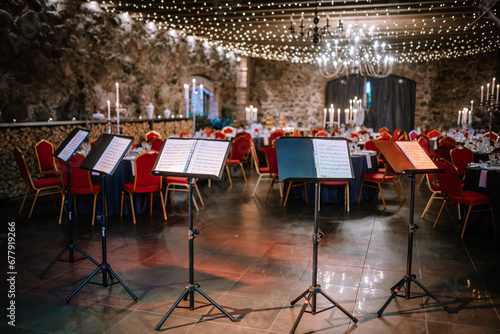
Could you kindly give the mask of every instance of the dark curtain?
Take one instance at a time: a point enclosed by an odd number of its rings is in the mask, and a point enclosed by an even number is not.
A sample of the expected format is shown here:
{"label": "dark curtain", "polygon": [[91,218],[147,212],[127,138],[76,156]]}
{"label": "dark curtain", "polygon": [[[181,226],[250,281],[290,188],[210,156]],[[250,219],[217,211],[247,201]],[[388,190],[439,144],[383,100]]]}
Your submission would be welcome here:
{"label": "dark curtain", "polygon": [[375,131],[382,127],[388,127],[392,132],[396,129],[402,129],[408,133],[414,128],[416,89],[416,83],[411,80],[393,75],[383,78],[370,78],[372,90],[372,109],[369,116],[371,123],[369,127],[373,128]]}
{"label": "dark curtain", "polygon": [[370,81],[372,92],[372,106],[365,114],[365,126],[376,131],[383,126],[388,127],[392,132],[396,129],[404,129],[408,134],[414,127],[416,89],[416,83],[411,80],[393,75],[383,78],[368,78],[361,76],[354,76],[338,78],[327,83],[326,98],[325,98],[327,108],[334,103],[335,113],[339,107],[341,110],[341,120],[343,123],[345,118],[344,109],[349,108],[349,100],[355,97],[364,98],[365,81]]}
{"label": "dark curtain", "polygon": [[333,103],[335,111],[335,120],[337,117],[337,111],[339,107],[341,111],[341,122],[345,124],[345,115],[344,110],[349,108],[349,100],[355,97],[361,98],[363,97],[365,82],[365,77],[361,76],[352,76],[350,77],[344,77],[337,79],[331,81],[327,83],[326,95],[325,99],[326,103],[326,108],[329,108]]}

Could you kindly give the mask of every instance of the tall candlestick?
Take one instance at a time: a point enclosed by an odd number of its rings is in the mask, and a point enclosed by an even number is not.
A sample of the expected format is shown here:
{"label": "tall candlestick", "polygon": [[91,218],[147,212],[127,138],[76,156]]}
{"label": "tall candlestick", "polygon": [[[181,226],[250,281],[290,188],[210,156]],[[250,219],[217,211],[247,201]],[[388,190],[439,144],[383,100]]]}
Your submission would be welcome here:
{"label": "tall candlestick", "polygon": [[481,98],[480,102],[483,103],[483,96],[484,86],[481,86]]}
{"label": "tall candlestick", "polygon": [[192,93],[194,96],[195,92],[195,87],[196,79],[192,79]]}
{"label": "tall candlestick", "polygon": [[499,102],[499,96],[500,84],[497,84],[497,92],[496,96],[497,94],[496,98],[496,102]]}
{"label": "tall candlestick", "polygon": [[330,124],[330,129],[333,129],[333,125],[334,113],[334,109],[332,108],[331,107],[329,112]]}
{"label": "tall candlestick", "polygon": [[111,118],[110,113],[110,100],[107,100],[107,106],[108,116],[108,120],[109,122]]}
{"label": "tall candlestick", "polygon": [[349,115],[349,109],[347,109],[349,108],[345,109],[345,121],[346,125],[348,123]]}
{"label": "tall candlestick", "polygon": [[189,86],[188,84],[184,84],[184,95],[186,107],[186,118],[190,117],[189,116]]}
{"label": "tall candlestick", "polygon": [[119,127],[119,105],[120,107],[119,100],[119,85],[116,81],[115,86],[116,84],[116,108],[117,126],[117,132],[118,136],[120,134]]}
{"label": "tall candlestick", "polygon": [[493,95],[494,94],[495,82],[496,78],[493,78],[492,83],[492,87],[491,85],[492,89],[491,94]]}
{"label": "tall candlestick", "polygon": [[473,108],[473,100],[471,100],[471,107],[470,112],[472,112]]}
{"label": "tall candlestick", "polygon": [[489,98],[489,89],[490,85],[488,82],[486,92],[486,99],[488,102]]}
{"label": "tall candlestick", "polygon": [[327,108],[324,108],[324,115],[323,128],[327,127],[326,126],[326,122]]}
{"label": "tall candlestick", "polygon": [[356,125],[357,117],[357,109],[353,109],[353,124]]}
{"label": "tall candlestick", "polygon": [[469,109],[469,127],[471,127],[472,123],[472,107],[470,111]]}
{"label": "tall candlestick", "polygon": [[458,114],[457,126],[460,126],[460,122],[461,114],[462,111],[460,110],[459,109]]}
{"label": "tall candlestick", "polygon": [[341,111],[339,107],[338,109],[338,125],[340,128],[340,115]]}

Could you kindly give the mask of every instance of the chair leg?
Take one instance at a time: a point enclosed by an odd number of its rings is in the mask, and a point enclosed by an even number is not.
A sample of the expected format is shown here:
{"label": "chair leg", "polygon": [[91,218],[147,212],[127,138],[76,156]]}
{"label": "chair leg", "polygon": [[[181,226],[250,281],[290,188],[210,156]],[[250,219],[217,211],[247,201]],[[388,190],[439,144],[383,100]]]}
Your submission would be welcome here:
{"label": "chair leg", "polygon": [[204,205],[204,202],[199,190],[199,189],[196,182],[194,182],[194,185],[199,198],[202,205]]}
{"label": "chair leg", "polygon": [[259,184],[261,180],[263,175],[261,175],[263,174],[259,175],[259,177],[254,188],[253,192],[251,196],[253,197],[255,194]]}
{"label": "chair leg", "polygon": [[153,194],[151,191],[150,196],[150,213],[152,213],[152,211],[153,205],[152,207],[153,199]]}
{"label": "chair leg", "polygon": [[360,201],[362,193],[364,182],[364,180],[362,180],[362,181],[359,192],[358,199],[358,203],[359,205]]}
{"label": "chair leg", "polygon": [[345,198],[346,203],[347,207],[347,212],[350,212],[350,191],[349,186],[350,188],[349,182],[346,182],[345,191],[346,191]]}
{"label": "chair leg", "polygon": [[131,208],[133,217],[133,221],[135,225],[136,223],[135,212],[133,200],[133,196],[132,193],[129,193],[130,198]]}
{"label": "chair leg", "polygon": [[92,226],[94,226],[95,218],[96,205],[97,197],[98,193],[95,193],[94,196],[93,205],[92,222]]}
{"label": "chair leg", "polygon": [[36,202],[39,194],[40,190],[37,190],[34,201],[33,202],[28,218],[28,219],[31,218],[32,213]]}
{"label": "chair leg", "polygon": [[292,182],[289,181],[288,184],[288,186],[284,202],[283,207],[285,207],[286,206],[289,195],[290,190],[292,187]]}
{"label": "chair leg", "polygon": [[245,183],[247,183],[247,180],[243,165],[244,164],[240,163],[240,167],[244,178]]}
{"label": "chair leg", "polygon": [[208,179],[208,188],[211,188],[211,179]]}
{"label": "chair leg", "polygon": [[461,237],[462,239],[466,228],[469,217],[472,207],[473,206],[468,206],[468,208],[466,216],[464,223],[463,229],[462,230]]}
{"label": "chair leg", "polygon": [[441,207],[439,212],[433,225],[433,228],[435,228],[439,219],[443,209],[447,201],[448,200],[444,199]]}
{"label": "chair leg", "polygon": [[266,202],[270,191],[272,186],[274,182],[274,178],[273,178],[270,183],[268,187],[264,201],[265,202]]}
{"label": "chair leg", "polygon": [[160,198],[162,206],[164,217],[165,220],[167,220],[167,216],[166,213],[164,200],[163,195],[161,191],[161,189],[159,190],[160,196]]}
{"label": "chair leg", "polygon": [[120,215],[122,218],[123,214],[123,204],[124,190],[122,190],[121,197],[120,211]]}
{"label": "chair leg", "polygon": [[[384,208],[386,209],[385,199],[384,198],[382,189],[381,184],[378,183],[378,186],[381,197],[383,204]],[[399,194],[398,195],[399,197]]]}
{"label": "chair leg", "polygon": [[20,213],[21,213],[27,197],[30,188],[27,186],[26,185],[26,190],[25,195],[22,202],[19,212]]}
{"label": "chair leg", "polygon": [[62,217],[64,209],[64,203],[65,197],[65,193],[63,193],[62,196],[61,206],[60,213],[59,221],[59,225],[61,225],[62,221]]}
{"label": "chair leg", "polygon": [[433,201],[436,196],[437,193],[435,192],[433,192],[423,212],[421,216],[422,219],[427,212],[431,205]]}
{"label": "chair leg", "polygon": [[226,164],[226,170],[228,177],[230,185],[232,185],[231,175],[230,174],[229,168]]}
{"label": "chair leg", "polygon": [[496,228],[494,218],[493,212],[491,204],[489,204],[490,211],[492,222],[494,234],[496,235]]}
{"label": "chair leg", "polygon": [[394,184],[397,194],[400,205],[402,205],[402,203],[400,193],[398,184],[396,180],[394,180]]}
{"label": "chair leg", "polygon": [[199,208],[195,199],[194,194],[192,196],[193,203],[197,212],[199,212]]}
{"label": "chair leg", "polygon": [[418,176],[420,177],[418,183],[417,181],[417,185],[416,188],[418,189],[425,178],[425,174],[422,174]]}

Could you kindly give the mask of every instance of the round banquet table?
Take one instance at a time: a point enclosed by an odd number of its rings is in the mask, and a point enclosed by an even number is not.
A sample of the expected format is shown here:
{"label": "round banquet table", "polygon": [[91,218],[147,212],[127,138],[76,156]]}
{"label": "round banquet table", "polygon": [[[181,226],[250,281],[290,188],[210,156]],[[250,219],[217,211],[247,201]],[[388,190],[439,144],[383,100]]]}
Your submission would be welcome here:
{"label": "round banquet table", "polygon": [[[361,174],[374,173],[378,171],[378,160],[377,155],[357,155],[353,154],[351,157],[352,166],[355,177],[355,180],[349,183],[349,197],[350,203],[357,202],[362,181]],[[344,203],[345,186],[333,186],[321,185],[321,203]],[[368,187],[364,187],[363,192],[361,197],[361,201],[372,201],[376,195],[377,191],[376,189]],[[290,196],[297,200],[305,201],[304,187],[293,187],[290,192]],[[314,200],[314,182],[307,182],[306,184],[309,202]],[[368,167],[367,156],[369,157],[371,164],[371,168]]]}
{"label": "round banquet table", "polygon": [[[466,172],[464,189],[478,192],[484,194],[490,195],[492,198],[492,204],[495,222],[498,231],[500,219],[500,193],[498,190],[500,186],[500,170],[496,169],[487,169],[479,167],[467,167]],[[476,214],[470,217],[472,223],[479,223],[487,229],[491,230],[491,220],[489,212],[484,212],[481,216]],[[480,185],[481,173],[486,174],[486,181],[483,176],[483,184]],[[486,185],[486,187],[482,186]]]}

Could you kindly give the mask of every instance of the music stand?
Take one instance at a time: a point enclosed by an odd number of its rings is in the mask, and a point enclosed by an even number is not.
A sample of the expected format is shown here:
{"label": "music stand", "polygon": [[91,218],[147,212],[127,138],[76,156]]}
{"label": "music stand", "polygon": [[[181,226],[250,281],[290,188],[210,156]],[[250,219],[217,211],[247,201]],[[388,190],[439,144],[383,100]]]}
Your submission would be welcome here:
{"label": "music stand", "polygon": [[324,181],[354,181],[354,175],[348,147],[348,141],[344,138],[301,138],[281,137],[276,142],[279,180],[308,181],[315,183],[315,200],[313,246],[313,259],[312,282],[311,286],[291,302],[292,306],[304,297],[305,301],[290,332],[294,333],[308,305],[312,308],[310,312],[313,316],[332,307],[316,312],[316,294],[321,294],[336,307],[357,324],[357,319],[323,291],[317,280],[319,243],[323,237],[323,233],[319,231],[319,182]]}
{"label": "music stand", "polygon": [[[67,186],[68,198],[67,202],[68,214],[68,242],[61,252],[58,254],[39,276],[41,279],[62,256],[65,252],[69,250],[69,262],[71,263],[87,258],[95,264],[98,265],[96,261],[75,244],[73,242],[72,218],[71,187],[71,176],[70,159],[74,153],[85,139],[89,136],[90,131],[79,128],[72,129],[72,131],[59,146],[52,155],[65,162],[67,167]],[[84,257],[76,260],[74,260],[74,251],[75,249],[81,253]]]}
{"label": "music stand", "polygon": [[436,297],[416,279],[416,275],[412,273],[412,259],[413,237],[415,231],[419,226],[414,223],[415,177],[419,174],[442,173],[444,169],[439,169],[432,161],[418,143],[409,141],[395,142],[378,140],[374,143],[387,160],[396,173],[411,176],[411,189],[410,212],[408,236],[407,266],[405,276],[393,286],[391,288],[392,293],[386,302],[378,312],[379,318],[406,282],[405,293],[405,298],[410,300],[410,288],[412,282],[416,283],[426,294],[432,298],[447,311],[451,313],[452,311]]}
{"label": "music stand", "polygon": [[201,178],[215,180],[220,180],[223,172],[223,168],[229,152],[229,146],[230,142],[226,140],[221,140],[178,138],[170,138],[165,141],[160,151],[152,171],[153,175],[170,176],[187,177],[189,181],[189,224],[188,237],[189,259],[189,283],[174,304],[154,329],[159,330],[163,324],[178,305],[182,299],[186,300],[189,296],[189,306],[190,310],[194,310],[194,292],[200,293],[204,298],[218,309],[233,322],[234,318],[200,289],[200,284],[194,282],[194,238],[199,234],[199,230],[193,228],[193,199],[192,184],[194,178]]}
{"label": "music stand", "polygon": [[101,175],[102,189],[102,210],[101,215],[96,216],[102,224],[102,264],[95,262],[97,269],[85,279],[83,283],[66,298],[66,302],[69,302],[74,295],[100,271],[102,271],[103,282],[102,285],[108,287],[108,274],[111,279],[115,278],[136,301],[137,298],[112,269],[107,260],[106,237],[105,197],[105,176],[113,174],[116,168],[123,158],[125,154],[131,145],[133,137],[103,134],[98,139],[80,167],[81,168],[97,172]]}

